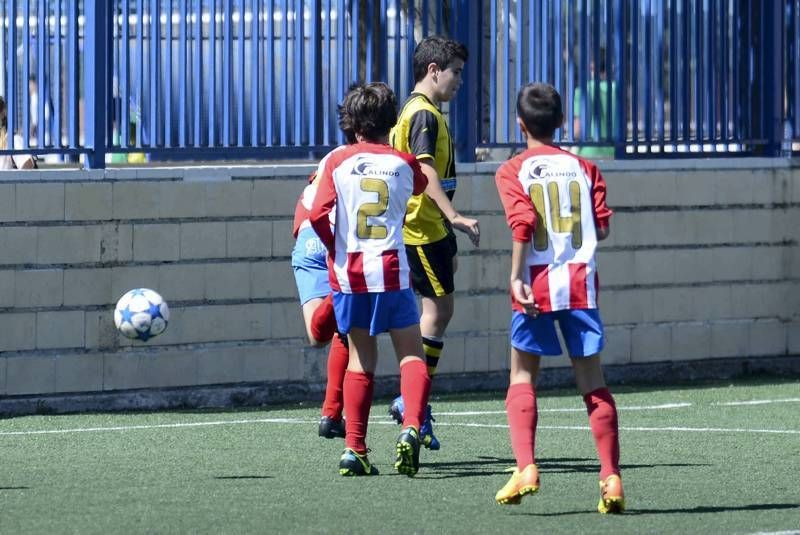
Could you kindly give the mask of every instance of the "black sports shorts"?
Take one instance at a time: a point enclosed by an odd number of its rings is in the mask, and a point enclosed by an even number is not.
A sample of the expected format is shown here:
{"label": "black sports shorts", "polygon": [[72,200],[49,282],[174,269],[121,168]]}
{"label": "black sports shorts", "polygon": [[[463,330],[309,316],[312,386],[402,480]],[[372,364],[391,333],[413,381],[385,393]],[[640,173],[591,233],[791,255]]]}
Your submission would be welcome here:
{"label": "black sports shorts", "polygon": [[454,281],[453,260],[457,252],[457,244],[455,236],[452,231],[442,240],[428,244],[418,245],[406,245],[406,251],[410,269],[412,283],[415,291],[424,297],[440,297],[454,292]]}

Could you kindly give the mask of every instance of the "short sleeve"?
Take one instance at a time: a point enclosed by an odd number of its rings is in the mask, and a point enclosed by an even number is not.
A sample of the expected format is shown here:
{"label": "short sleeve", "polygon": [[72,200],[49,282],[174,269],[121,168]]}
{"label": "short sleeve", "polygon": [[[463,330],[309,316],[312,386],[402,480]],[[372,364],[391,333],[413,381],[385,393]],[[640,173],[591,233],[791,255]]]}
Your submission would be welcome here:
{"label": "short sleeve", "polygon": [[536,226],[536,215],[529,197],[524,191],[517,177],[518,165],[513,165],[514,159],[500,166],[495,176],[496,186],[505,212],[508,225],[512,232],[512,241],[523,242],[530,241]]}
{"label": "short sleeve", "polygon": [[411,117],[409,125],[409,146],[411,151],[418,159],[427,158],[435,159],[436,146],[436,142],[438,135],[438,122],[435,116],[431,111],[426,110],[422,110],[417,112]]}
{"label": "short sleeve", "polygon": [[609,221],[613,212],[606,203],[606,198],[607,188],[606,183],[599,169],[593,164],[581,159],[581,164],[584,171],[590,180],[591,184],[591,194],[596,228],[607,228],[609,225]]}

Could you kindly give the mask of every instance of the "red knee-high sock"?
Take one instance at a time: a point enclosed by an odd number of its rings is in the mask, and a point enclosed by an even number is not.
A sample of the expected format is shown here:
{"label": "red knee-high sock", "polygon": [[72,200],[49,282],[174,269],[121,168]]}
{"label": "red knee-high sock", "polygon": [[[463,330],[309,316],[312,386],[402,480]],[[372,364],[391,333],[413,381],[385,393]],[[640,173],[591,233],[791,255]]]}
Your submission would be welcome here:
{"label": "red knee-high sock", "polygon": [[617,412],[614,400],[608,388],[599,388],[584,396],[584,401],[587,408],[591,430],[594,438],[601,466],[600,478],[604,479],[612,474],[620,474],[619,459],[620,454],[618,432],[618,421]]}
{"label": "red knee-high sock", "polygon": [[327,366],[327,377],[325,397],[322,408],[322,415],[327,416],[337,421],[342,418],[343,402],[343,385],[345,374],[349,360],[349,351],[338,336],[334,336],[332,340],[329,352]]}
{"label": "red knee-high sock", "polygon": [[506,407],[512,448],[519,471],[523,470],[526,466],[535,462],[534,450],[535,444],[535,436],[538,417],[537,401],[534,387],[529,383],[517,383],[509,386],[506,398]]}
{"label": "red knee-high sock", "polygon": [[345,426],[346,431],[345,446],[361,454],[367,453],[366,437],[369,414],[372,400],[374,383],[374,375],[370,373],[348,371],[344,375],[344,408],[347,415]]}
{"label": "red knee-high sock", "polygon": [[332,294],[328,294],[313,313],[310,324],[310,330],[312,335],[317,341],[324,342],[331,340],[335,333],[337,328],[332,298]]}
{"label": "red knee-high sock", "polygon": [[420,360],[413,360],[403,364],[400,368],[400,391],[405,405],[403,427],[407,427],[412,426],[419,431],[422,423],[424,410],[427,404],[430,391],[431,383],[426,364]]}

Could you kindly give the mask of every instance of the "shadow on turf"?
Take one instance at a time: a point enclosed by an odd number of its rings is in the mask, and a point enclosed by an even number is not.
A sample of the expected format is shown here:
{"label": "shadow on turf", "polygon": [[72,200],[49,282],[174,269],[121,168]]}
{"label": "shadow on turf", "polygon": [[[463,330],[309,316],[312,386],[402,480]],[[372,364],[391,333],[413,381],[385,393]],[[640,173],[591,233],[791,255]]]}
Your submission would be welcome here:
{"label": "shadow on turf", "polygon": [[270,479],[274,478],[271,476],[247,475],[242,475],[238,476],[214,476],[214,479],[223,480],[231,480],[252,479]]}
{"label": "shadow on turf", "polygon": [[[738,506],[699,506],[688,508],[658,509],[626,509],[624,516],[670,514],[701,514],[743,511],[783,510],[800,508],[800,504],[777,503],[775,504],[754,504]],[[534,516],[553,517],[575,515],[595,515],[596,511],[584,510],[578,511],[569,511],[550,513],[536,513],[532,512],[518,513],[523,515]]]}
{"label": "shadow on turf", "polygon": [[31,487],[24,486],[8,487],[4,487],[0,486],[0,491],[7,490],[29,490],[30,488]]}
{"label": "shadow on turf", "polygon": [[[494,465],[501,465],[512,468],[516,462],[513,458],[505,458],[478,456],[475,461],[451,462],[424,462],[423,467],[432,469],[433,473],[424,473],[422,477],[432,479],[443,479],[459,477],[471,477],[493,475],[498,473],[496,469],[489,469]],[[594,473],[598,471],[597,459],[592,458],[545,458],[537,461],[542,473]],[[710,466],[704,463],[660,463],[656,464],[625,464],[621,467],[625,470],[661,467],[685,467]],[[469,467],[486,467],[488,470],[479,470]]]}

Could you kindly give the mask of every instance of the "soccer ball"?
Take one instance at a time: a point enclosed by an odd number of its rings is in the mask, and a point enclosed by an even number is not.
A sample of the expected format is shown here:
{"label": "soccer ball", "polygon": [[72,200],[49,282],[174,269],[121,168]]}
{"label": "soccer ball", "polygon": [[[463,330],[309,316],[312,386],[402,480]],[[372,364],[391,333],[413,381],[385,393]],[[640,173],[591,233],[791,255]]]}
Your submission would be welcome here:
{"label": "soccer ball", "polygon": [[125,337],[145,341],[161,333],[166,329],[169,318],[169,307],[160,294],[150,289],[138,288],[127,292],[118,300],[114,313],[114,319],[116,327]]}

